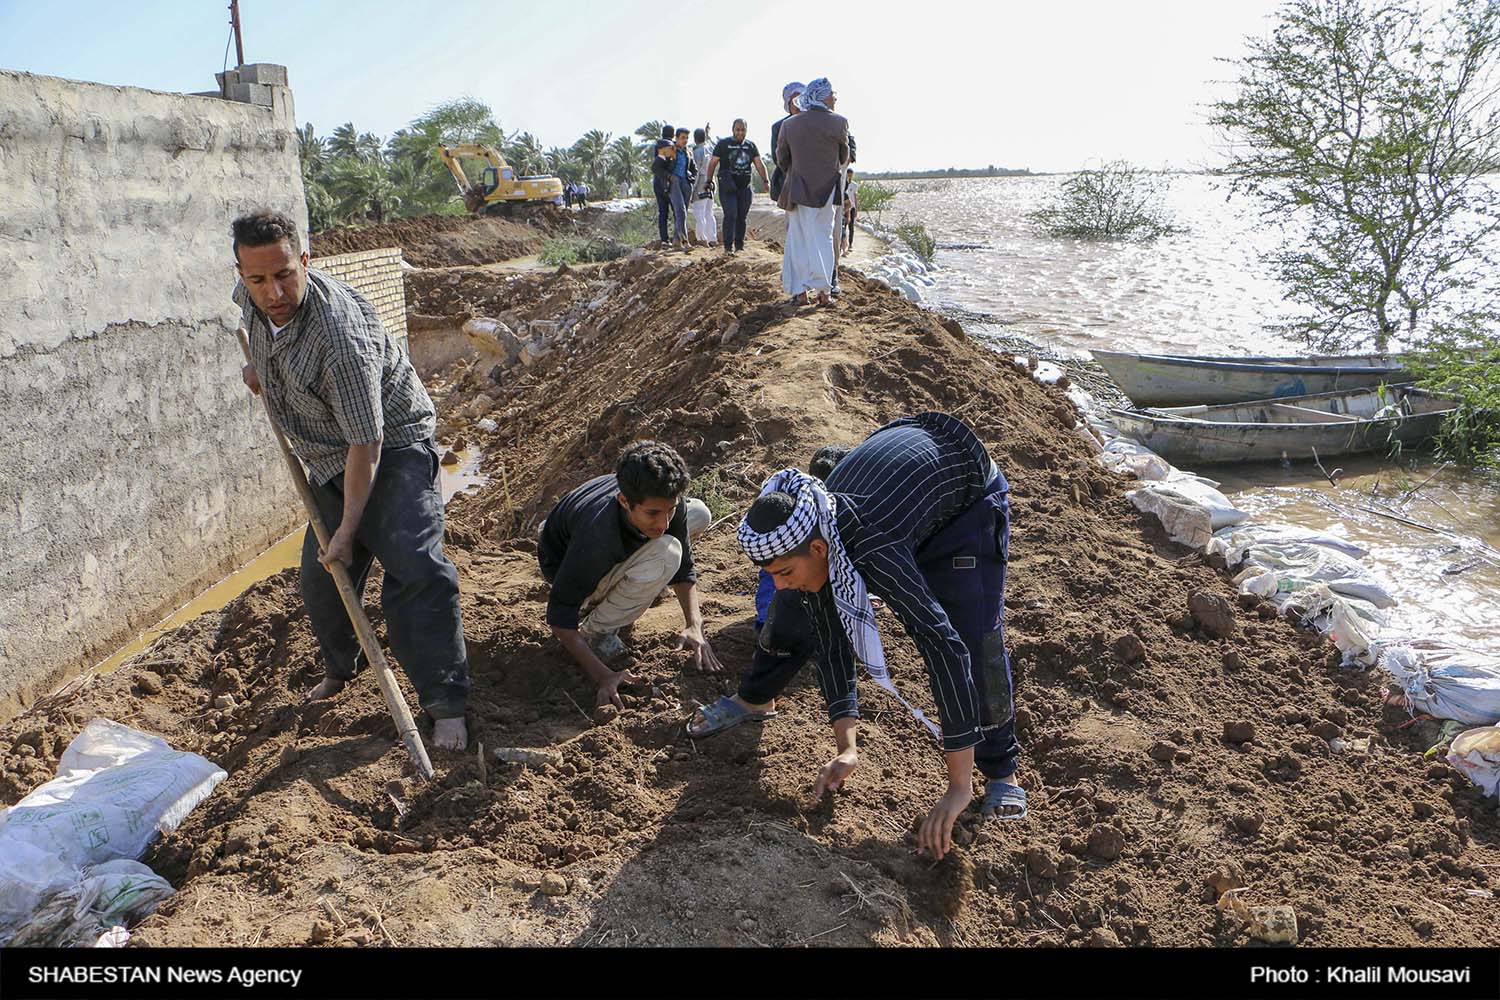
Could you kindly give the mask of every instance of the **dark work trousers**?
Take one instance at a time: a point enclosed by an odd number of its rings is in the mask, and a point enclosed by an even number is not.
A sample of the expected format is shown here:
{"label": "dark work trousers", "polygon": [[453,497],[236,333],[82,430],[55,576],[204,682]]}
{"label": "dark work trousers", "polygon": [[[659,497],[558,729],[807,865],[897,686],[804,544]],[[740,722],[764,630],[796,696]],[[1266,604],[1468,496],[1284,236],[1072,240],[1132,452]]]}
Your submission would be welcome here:
{"label": "dark work trousers", "polygon": [[748,181],[742,185],[732,176],[721,178],[720,199],[724,214],[723,241],[726,250],[743,250],[746,236],[746,227],[753,196],[753,189]]}
{"label": "dark work trousers", "polygon": [[[671,200],[668,188],[660,184],[658,180],[653,177],[653,191],[657,204],[657,223],[660,242],[665,243],[669,242],[668,229],[668,216]],[[672,183],[675,188],[675,178]]]}
{"label": "dark work trousers", "polygon": [[1009,778],[1018,767],[1019,746],[1015,737],[1012,677],[1004,637],[1004,594],[1009,535],[1008,487],[1002,477],[992,480],[985,496],[931,538],[916,551],[916,560],[925,580],[969,652],[972,672],[980,702],[984,741],[975,747],[975,764],[987,778]]}
{"label": "dark work trousers", "polygon": [[[417,691],[421,705],[434,719],[463,716],[470,686],[460,611],[457,569],[443,552],[444,513],[438,483],[439,458],[431,440],[406,446],[383,449],[372,489],[357,532],[348,573],[361,599],[373,559],[378,559],[385,573],[381,600],[391,650]],[[317,559],[318,543],[310,525],[303,544],[300,589],[330,677],[350,680],[364,656],[332,576]],[[341,522],[343,508],[343,474],[312,490],[331,534]]]}
{"label": "dark work trousers", "polygon": [[847,238],[851,248],[853,243],[855,234],[855,222],[857,215],[857,209],[851,208],[846,223],[848,237]]}
{"label": "dark work trousers", "polygon": [[785,589],[776,591],[768,610],[765,623],[760,630],[752,660],[742,673],[737,694],[743,701],[753,704],[763,704],[771,701],[779,695],[808,661],[817,654],[817,641],[807,609],[805,595],[799,591]]}

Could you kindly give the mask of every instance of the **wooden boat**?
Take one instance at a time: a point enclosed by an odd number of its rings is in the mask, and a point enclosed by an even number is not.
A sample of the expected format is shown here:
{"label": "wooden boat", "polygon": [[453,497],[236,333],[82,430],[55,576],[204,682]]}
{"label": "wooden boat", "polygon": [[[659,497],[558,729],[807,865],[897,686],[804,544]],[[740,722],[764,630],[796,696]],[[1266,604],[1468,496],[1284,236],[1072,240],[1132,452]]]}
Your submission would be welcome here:
{"label": "wooden boat", "polygon": [[1094,350],[1093,355],[1135,405],[1144,407],[1231,403],[1315,394],[1401,382],[1412,377],[1402,369],[1402,357],[1387,355],[1283,357],[1250,356],[1246,357],[1139,354]]}
{"label": "wooden boat", "polygon": [[1444,417],[1456,408],[1457,403],[1409,386],[1389,386],[1379,389],[1363,389],[1221,405],[1150,409],[1143,411],[1112,409],[1109,414],[1120,431],[1173,463],[1188,465],[1290,459],[1328,458],[1339,455],[1387,448],[1394,441],[1411,446],[1436,434]]}

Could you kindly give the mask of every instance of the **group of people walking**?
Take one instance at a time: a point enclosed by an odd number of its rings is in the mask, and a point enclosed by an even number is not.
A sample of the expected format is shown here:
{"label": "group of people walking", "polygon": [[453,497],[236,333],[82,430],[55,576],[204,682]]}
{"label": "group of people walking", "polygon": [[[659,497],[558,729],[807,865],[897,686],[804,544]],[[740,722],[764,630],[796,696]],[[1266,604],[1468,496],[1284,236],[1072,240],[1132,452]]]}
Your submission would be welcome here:
{"label": "group of people walking", "polygon": [[756,173],[777,204],[789,214],[783,266],[783,286],[797,305],[807,304],[811,295],[824,304],[837,294],[837,257],[840,249],[852,246],[857,210],[857,194],[852,169],[856,148],[845,118],[834,111],[837,96],[826,77],[808,83],[794,82],[783,87],[782,102],[786,115],[770,127],[774,164],[769,176],[759,148],[749,137],[745,119],[734,120],[731,136],[713,142],[705,127],[690,131],[666,125],[653,148],[652,185],[657,204],[658,237],[663,245],[685,246],[688,242],[688,205],[692,208],[692,231],[697,242],[713,244],[719,236],[712,205],[716,191],[723,214],[722,239],[726,254],[743,250]]}

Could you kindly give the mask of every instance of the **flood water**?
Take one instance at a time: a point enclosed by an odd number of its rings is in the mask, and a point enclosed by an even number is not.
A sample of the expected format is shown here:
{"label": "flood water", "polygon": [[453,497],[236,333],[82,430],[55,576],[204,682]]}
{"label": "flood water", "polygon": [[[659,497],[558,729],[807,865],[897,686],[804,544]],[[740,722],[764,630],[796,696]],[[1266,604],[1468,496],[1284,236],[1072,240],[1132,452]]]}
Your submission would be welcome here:
{"label": "flood water", "polygon": [[[91,668],[95,673],[108,673],[118,668],[155,642],[162,634],[200,615],[223,607],[257,583],[286,569],[300,564],[305,526],[298,528],[154,625],[142,631],[131,641]],[[474,448],[457,454],[460,463],[440,467],[440,488],[445,506],[455,495],[481,487],[489,479],[478,471],[482,460],[482,450]]]}
{"label": "flood water", "polygon": [[[1184,233],[1144,245],[1057,239],[1041,234],[1025,215],[1051,200],[1064,177],[1023,177],[885,182],[900,192],[883,214],[887,225],[908,218],[923,222],[939,244],[929,304],[958,313],[980,336],[987,332],[1024,337],[1057,353],[1082,355],[1094,347],[1128,351],[1215,354],[1296,354],[1299,348],[1269,330],[1284,309],[1282,290],[1260,257],[1280,240],[1241,197],[1226,201],[1228,182],[1207,176],[1179,175],[1169,179],[1164,201]],[[1312,463],[1242,465],[1193,470],[1221,481],[1225,494],[1259,521],[1280,520],[1331,531],[1371,550],[1364,561],[1402,603],[1387,613],[1390,631],[1434,637],[1500,654],[1500,476],[1445,467],[1430,457],[1406,455],[1398,465],[1377,456],[1343,457],[1324,464],[1345,471],[1335,488]]]}

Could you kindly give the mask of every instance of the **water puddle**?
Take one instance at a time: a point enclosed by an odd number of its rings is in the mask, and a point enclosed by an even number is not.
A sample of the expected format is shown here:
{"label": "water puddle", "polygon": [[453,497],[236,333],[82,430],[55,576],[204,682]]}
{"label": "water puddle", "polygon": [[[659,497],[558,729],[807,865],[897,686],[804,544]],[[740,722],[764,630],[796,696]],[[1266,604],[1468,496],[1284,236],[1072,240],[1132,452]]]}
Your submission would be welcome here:
{"label": "water puddle", "polygon": [[[162,634],[204,613],[220,609],[257,583],[300,563],[305,527],[300,526],[273,545],[155,624],[141,632],[130,642],[91,668],[89,672],[108,675],[155,642]],[[473,448],[456,453],[459,463],[440,467],[440,488],[445,506],[456,495],[476,490],[488,482],[488,477],[479,472],[483,455],[480,449]]]}

